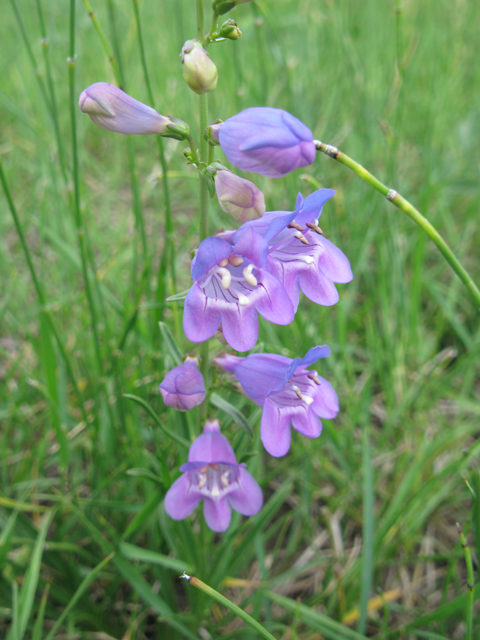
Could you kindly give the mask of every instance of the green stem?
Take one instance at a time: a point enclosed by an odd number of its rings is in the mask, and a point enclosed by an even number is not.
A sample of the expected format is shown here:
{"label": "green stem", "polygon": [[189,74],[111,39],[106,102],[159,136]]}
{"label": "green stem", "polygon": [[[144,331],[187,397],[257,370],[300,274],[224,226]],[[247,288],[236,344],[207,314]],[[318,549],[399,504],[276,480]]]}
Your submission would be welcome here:
{"label": "green stem", "polygon": [[88,0],[82,0],[85,7],[97,33],[100,38],[102,45],[110,63],[116,80],[119,87],[122,88],[122,80],[120,71],[112,49],[107,38],[102,30],[90,3]]}
{"label": "green stem", "polygon": [[81,257],[83,277],[89,306],[93,336],[98,367],[101,376],[103,376],[103,367],[98,333],[97,328],[97,316],[90,285],[87,267],[87,255],[85,243],[85,238],[84,223],[80,203],[79,169],[78,156],[76,124],[76,116],[77,100],[75,90],[75,17],[76,0],[70,0],[70,33],[68,66],[70,103],[70,111],[72,134],[73,173],[74,193],[74,210],[77,233]]}
{"label": "green stem", "polygon": [[473,618],[474,594],[474,574],[471,553],[463,531],[459,523],[457,523],[458,532],[461,544],[464,551],[465,560],[467,571],[467,586],[468,592],[466,610],[466,631],[465,640],[472,640]]}
{"label": "green stem", "polygon": [[[199,174],[199,210],[200,214],[199,233],[199,243],[208,237],[208,214],[209,196],[208,189],[205,177]],[[208,152],[207,148],[208,144],[203,138],[203,132],[207,126],[208,112],[207,94],[202,94],[200,97],[200,162],[206,162]],[[209,382],[209,345],[207,340],[201,346],[200,354],[201,354],[201,369],[205,382],[206,389],[208,390]],[[204,421],[207,417],[208,403],[207,398],[202,404],[200,408],[199,415],[200,420]]]}
{"label": "green stem", "polygon": [[259,623],[248,614],[224,596],[194,576],[187,576],[185,573],[182,578],[186,579],[190,585],[194,586],[213,598],[232,612],[241,619],[264,638],[268,640],[276,640],[274,636],[270,633]]}
{"label": "green stem", "polygon": [[9,188],[3,169],[1,157],[0,158],[0,178],[9,207],[27,262],[28,266],[41,307],[42,313],[44,314],[51,329],[73,385],[74,389],[82,415],[83,420],[87,423],[87,417],[83,403],[83,399],[75,378],[72,367],[65,348],[55,325],[42,288],[38,279],[31,257],[29,249],[24,236],[23,231]]}
{"label": "green stem", "polygon": [[351,169],[365,181],[385,196],[391,202],[418,224],[437,246],[441,253],[464,284],[472,296],[478,306],[480,307],[480,291],[468,273],[464,268],[442,237],[429,221],[409,202],[394,190],[390,189],[363,167],[348,156],[331,145],[327,145],[319,141],[315,141],[316,148],[330,157],[347,166]]}

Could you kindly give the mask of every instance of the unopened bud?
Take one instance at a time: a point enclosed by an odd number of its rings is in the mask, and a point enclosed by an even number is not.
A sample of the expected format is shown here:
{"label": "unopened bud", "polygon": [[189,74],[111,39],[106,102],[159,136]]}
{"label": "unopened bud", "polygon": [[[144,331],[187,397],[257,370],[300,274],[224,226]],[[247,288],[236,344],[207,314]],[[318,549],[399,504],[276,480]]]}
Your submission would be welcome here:
{"label": "unopened bud", "polygon": [[212,0],[212,7],[217,15],[222,15],[226,13],[232,9],[237,5],[247,3],[253,0]]}
{"label": "unopened bud", "polygon": [[219,118],[209,125],[206,129],[204,133],[204,138],[210,145],[215,146],[220,144],[219,139],[219,132],[220,128],[223,123]]}
{"label": "unopened bud", "polygon": [[185,140],[189,138],[190,134],[190,129],[188,124],[183,121],[172,116],[168,116],[171,121],[166,127],[167,131],[161,136],[172,138],[178,140]]}
{"label": "unopened bud", "polygon": [[223,23],[218,32],[218,37],[223,38],[232,39],[230,40],[235,40],[241,37],[242,33],[233,19],[230,19]]}
{"label": "unopened bud", "polygon": [[222,210],[235,218],[238,222],[243,223],[261,217],[265,212],[265,202],[263,193],[251,182],[242,178],[227,170],[218,170],[214,176],[215,186],[219,204]]}
{"label": "unopened bud", "polygon": [[141,135],[152,134],[168,135],[168,126],[172,124],[173,119],[161,115],[152,108],[136,100],[117,87],[104,82],[99,82],[90,86],[81,93],[79,100],[79,107],[83,112],[88,114],[92,121],[103,129],[124,134],[137,134]]}
{"label": "unopened bud", "polygon": [[218,74],[216,66],[210,58],[209,54],[202,46],[199,40],[187,40],[184,45],[180,55],[183,66],[183,75],[184,79],[190,88],[198,94],[202,94],[206,92],[214,91],[217,85]]}

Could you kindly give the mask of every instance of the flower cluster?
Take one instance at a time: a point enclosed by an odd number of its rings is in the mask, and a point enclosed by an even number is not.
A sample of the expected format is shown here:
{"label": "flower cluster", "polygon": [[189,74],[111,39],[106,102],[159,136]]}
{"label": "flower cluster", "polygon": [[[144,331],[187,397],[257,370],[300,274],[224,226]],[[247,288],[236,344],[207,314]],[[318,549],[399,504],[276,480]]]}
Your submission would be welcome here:
{"label": "flower cluster", "polygon": [[[299,308],[301,291],[314,304],[329,306],[339,301],[336,283],[348,283],[353,277],[348,259],[323,233],[319,225],[324,204],[336,194],[332,189],[319,189],[305,198],[299,193],[293,211],[266,211],[264,195],[253,182],[237,175],[219,162],[207,162],[191,147],[183,153],[217,196],[220,209],[241,224],[238,228],[220,232],[201,241],[191,263],[192,284],[184,301],[183,327],[188,341],[201,343],[216,335],[237,352],[246,352],[256,346],[259,332],[259,316],[276,325],[289,325]],[[291,442],[291,428],[309,438],[319,437],[322,429],[321,419],[334,419],[339,411],[338,396],[330,383],[309,366],[330,355],[330,348],[324,345],[311,348],[304,357],[290,358],[272,353],[255,353],[242,357],[231,354],[218,355],[212,362],[237,381],[247,396],[262,408],[260,435],[266,451],[276,457],[287,455]],[[172,519],[185,519],[202,500],[207,525],[215,532],[226,531],[231,521],[231,508],[245,516],[253,516],[261,509],[263,498],[259,485],[245,467],[237,462],[235,453],[216,420],[206,420],[202,433],[191,443],[187,462],[180,467],[181,474],[165,494],[165,509]],[[275,108],[253,107],[232,116],[224,122],[216,119],[205,131],[204,138],[213,149],[218,145],[234,168],[272,178],[280,178],[295,170],[312,164],[316,154],[316,144],[308,127],[288,112]],[[111,85],[101,82],[90,86],[80,95],[79,106],[99,126],[110,131],[138,135],[153,134],[193,142],[188,124],[172,116],[164,116]],[[209,43],[226,39],[237,40],[242,34],[232,19],[218,27],[214,21],[210,33],[202,39],[186,40],[180,55],[184,80],[192,91],[200,95],[216,90],[218,79],[217,69],[206,48]],[[167,372],[159,388],[167,407],[184,412],[208,402],[208,390],[195,355],[189,355],[183,363]],[[248,0],[214,0],[213,5],[216,18]],[[202,372],[209,366],[203,350]]]}

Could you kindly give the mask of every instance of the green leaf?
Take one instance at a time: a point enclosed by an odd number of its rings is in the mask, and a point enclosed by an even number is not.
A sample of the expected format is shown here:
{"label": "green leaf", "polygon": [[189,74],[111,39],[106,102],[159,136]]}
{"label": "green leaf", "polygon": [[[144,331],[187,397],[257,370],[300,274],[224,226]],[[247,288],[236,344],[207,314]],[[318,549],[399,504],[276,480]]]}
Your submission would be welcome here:
{"label": "green leaf", "polygon": [[182,364],[182,354],[170,330],[164,322],[159,322],[160,330],[166,347],[172,358],[177,366]]}
{"label": "green leaf", "polygon": [[164,484],[163,480],[158,476],[147,470],[142,468],[133,468],[127,470],[126,473],[127,475],[135,477],[143,477],[163,486]]}
{"label": "green leaf", "polygon": [[240,427],[244,429],[250,438],[253,438],[253,432],[248,422],[241,412],[235,407],[226,400],[220,396],[216,393],[212,393],[209,399],[212,404],[224,412],[231,417],[234,422]]}
{"label": "green leaf", "polygon": [[167,300],[164,301],[169,302],[180,301],[185,299],[190,290],[190,289],[181,292],[173,295],[165,299]]}
{"label": "green leaf", "polygon": [[[147,501],[141,510],[132,520],[123,534],[121,539],[126,539],[136,531],[148,518],[164,497],[164,491],[156,491]],[[159,483],[163,482],[158,478],[152,475]]]}
{"label": "green leaf", "polygon": [[160,565],[177,572],[181,573],[185,571],[192,572],[193,568],[184,561],[166,556],[156,552],[148,550],[126,542],[122,542],[120,545],[120,550],[124,556],[131,560],[136,560],[147,563]]}

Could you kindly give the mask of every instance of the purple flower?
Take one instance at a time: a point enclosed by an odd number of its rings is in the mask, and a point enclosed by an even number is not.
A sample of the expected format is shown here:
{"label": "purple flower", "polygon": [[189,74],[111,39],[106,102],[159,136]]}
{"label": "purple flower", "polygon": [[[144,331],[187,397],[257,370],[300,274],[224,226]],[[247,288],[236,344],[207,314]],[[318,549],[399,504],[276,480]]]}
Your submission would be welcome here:
{"label": "purple flower", "polygon": [[333,419],[339,411],[337,394],[328,381],[318,376],[317,372],[305,368],[319,359],[330,355],[330,348],[324,345],[315,347],[309,350],[304,358],[293,359],[273,354],[253,354],[244,358],[228,355],[219,356],[214,362],[227,371],[233,373],[237,378],[246,394],[259,405],[263,407],[261,426],[261,438],[267,452],[276,457],[284,456],[290,448],[291,436],[290,426],[306,437],[315,438],[321,434],[322,425],[319,418]]}
{"label": "purple flower", "polygon": [[352,280],[353,276],[348,259],[335,245],[324,237],[318,225],[323,205],[329,199],[335,195],[335,191],[328,189],[319,189],[305,199],[299,193],[295,213],[275,212],[266,213],[261,219],[246,224],[264,237],[271,229],[274,220],[280,230],[274,237],[270,232],[268,254],[266,269],[276,277],[284,286],[296,311],[298,306],[300,290],[311,300],[320,305],[329,306],[338,302],[339,297],[334,283],[346,283]]}
{"label": "purple flower", "polygon": [[221,209],[236,219],[238,222],[243,223],[249,220],[260,218],[265,212],[265,202],[263,193],[250,181],[244,179],[227,170],[219,170],[214,175],[214,179],[216,192]]}
{"label": "purple flower", "polygon": [[156,134],[177,139],[185,139],[189,134],[189,129],[187,124],[175,118],[163,116],[150,107],[136,100],[117,87],[104,82],[99,82],[90,86],[82,92],[79,98],[79,106],[82,112],[87,113],[93,122],[102,128],[111,131],[126,134],[137,134],[141,135]]}
{"label": "purple flower", "polygon": [[165,378],[160,384],[160,391],[167,406],[183,412],[201,404],[205,400],[206,394],[203,375],[199,371],[196,358],[192,358],[168,372]]}
{"label": "purple flower", "polygon": [[315,158],[316,150],[311,131],[299,120],[284,110],[272,108],[254,107],[245,110],[225,121],[220,128],[219,135],[220,144],[227,158],[235,167],[250,172],[258,173],[266,176],[279,178],[296,169],[312,164]]}
{"label": "purple flower", "polygon": [[214,335],[221,323],[225,339],[232,348],[239,351],[247,351],[255,346],[258,336],[258,312],[268,321],[275,324],[286,325],[293,321],[294,315],[293,305],[283,285],[263,267],[266,261],[268,248],[266,240],[244,224],[238,231],[227,232],[221,237],[209,237],[202,242],[192,263],[192,276],[194,283],[185,300],[183,322],[185,333],[188,339],[194,342],[202,342]]}
{"label": "purple flower", "polygon": [[172,519],[181,520],[185,518],[204,500],[204,516],[209,528],[216,532],[222,532],[228,528],[231,518],[231,508],[246,516],[252,516],[259,512],[263,503],[263,497],[259,485],[245,468],[246,464],[238,464],[233,450],[226,437],[220,433],[219,424],[217,420],[205,423],[204,432],[192,444],[189,451],[188,462],[179,468],[184,474],[172,484],[165,497],[165,510]]}

